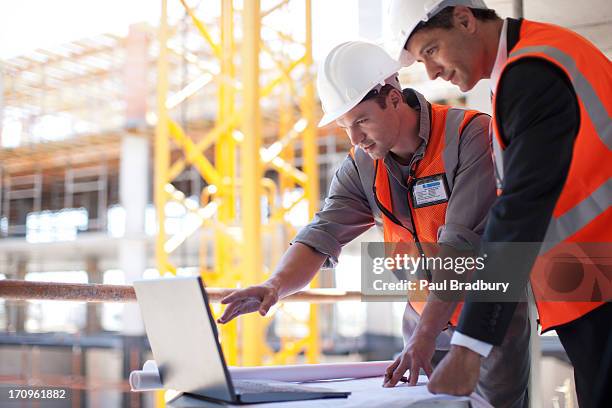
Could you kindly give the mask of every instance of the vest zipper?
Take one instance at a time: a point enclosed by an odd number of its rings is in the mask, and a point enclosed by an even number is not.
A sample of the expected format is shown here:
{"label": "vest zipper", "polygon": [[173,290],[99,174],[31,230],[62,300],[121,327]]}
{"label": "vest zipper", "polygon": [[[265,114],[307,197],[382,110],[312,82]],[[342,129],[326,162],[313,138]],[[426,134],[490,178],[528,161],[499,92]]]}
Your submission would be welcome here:
{"label": "vest zipper", "polygon": [[[410,198],[408,204],[413,232],[408,228],[390,211],[379,201],[375,183],[378,171],[378,165],[379,161],[377,160],[375,165],[374,182],[372,188],[375,202],[383,214],[393,222],[407,231],[411,234],[421,257],[425,258],[426,256],[418,236],[414,220],[413,208]],[[412,163],[408,180],[408,190],[410,195],[410,186],[414,177],[414,171],[415,163]],[[432,275],[428,268],[424,268],[428,281],[432,282]]]}
{"label": "vest zipper", "polygon": [[[409,193],[409,207],[411,224],[414,231],[414,236],[415,244],[420,253],[421,257],[426,258],[426,256],[420,241],[418,237],[416,226],[414,220],[413,207],[411,191],[412,187],[415,177],[416,166],[418,162],[415,161],[413,165],[411,166],[407,182],[407,185]],[[432,282],[432,275],[428,268],[424,268],[429,282]]]}

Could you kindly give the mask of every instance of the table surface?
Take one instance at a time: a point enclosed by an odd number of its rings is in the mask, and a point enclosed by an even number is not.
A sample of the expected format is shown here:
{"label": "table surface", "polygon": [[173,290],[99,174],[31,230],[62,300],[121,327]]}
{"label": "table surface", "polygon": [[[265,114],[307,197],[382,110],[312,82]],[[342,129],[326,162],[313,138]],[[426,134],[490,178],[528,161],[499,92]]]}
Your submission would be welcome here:
{"label": "table surface", "polygon": [[[447,407],[465,408],[469,407],[476,408],[492,408],[492,406],[479,396],[475,394],[469,397],[455,397],[440,395],[434,395],[428,392],[426,387],[427,377],[421,376],[417,385],[413,387],[403,384],[397,386],[393,388],[382,388],[383,377],[344,380],[322,381],[301,383],[306,386],[325,387],[337,391],[349,391],[353,393],[347,398],[340,398],[255,404],[249,404],[245,407],[270,408],[333,408],[374,407],[388,408],[411,407],[436,407],[440,408]],[[176,408],[201,407],[238,406],[233,404],[213,403],[187,396],[183,396],[168,404],[168,407]]]}

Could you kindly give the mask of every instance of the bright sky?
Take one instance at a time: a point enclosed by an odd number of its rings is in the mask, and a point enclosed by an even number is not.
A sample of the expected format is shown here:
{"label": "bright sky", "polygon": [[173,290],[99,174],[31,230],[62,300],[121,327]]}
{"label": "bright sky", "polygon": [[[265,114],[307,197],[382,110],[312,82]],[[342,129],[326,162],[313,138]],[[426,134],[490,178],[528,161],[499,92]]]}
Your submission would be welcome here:
{"label": "bright sky", "polygon": [[0,57],[5,58],[21,54],[30,50],[61,44],[69,41],[107,32],[127,33],[127,27],[129,23],[139,21],[156,21],[159,14],[158,7],[150,7],[159,2],[148,0],[31,0],[3,0],[0,4]]}
{"label": "bright sky", "polygon": [[[157,24],[161,1],[157,0],[2,0],[0,4],[0,58],[8,58],[34,49],[56,45],[98,34],[111,32],[121,34],[127,33],[127,26],[131,23],[146,21]],[[313,0],[313,19],[314,53],[316,59],[336,44],[349,39],[355,39],[358,34],[357,29],[358,14],[357,6],[358,0]],[[180,0],[168,0],[169,8],[182,12]],[[201,0],[216,7],[219,1]],[[261,1],[264,5],[277,2]],[[378,4],[380,0],[371,0]],[[296,19],[302,20],[296,13]],[[189,4],[197,4],[193,0]]]}

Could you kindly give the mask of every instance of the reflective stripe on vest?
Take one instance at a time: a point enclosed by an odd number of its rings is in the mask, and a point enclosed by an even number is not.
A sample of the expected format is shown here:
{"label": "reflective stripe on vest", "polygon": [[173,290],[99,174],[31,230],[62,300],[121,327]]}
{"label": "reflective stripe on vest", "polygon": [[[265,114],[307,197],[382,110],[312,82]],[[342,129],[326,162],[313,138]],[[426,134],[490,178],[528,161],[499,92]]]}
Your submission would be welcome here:
{"label": "reflective stripe on vest", "polygon": [[[473,118],[482,113],[475,111],[451,108],[447,106],[431,104],[431,122],[429,139],[423,157],[419,160],[416,169],[415,177],[419,178],[441,173],[445,173],[449,189],[449,193],[452,194],[457,167],[459,163],[459,146],[461,132]],[[413,242],[413,238],[404,227],[412,229],[411,226],[400,226],[387,217],[378,207],[378,203],[382,204],[389,212],[393,213],[392,197],[390,191],[390,177],[382,160],[378,160],[378,172],[375,171],[376,163],[367,153],[360,149],[355,149],[351,153],[358,170],[360,179],[365,193],[371,208],[382,218],[385,238],[385,242]],[[445,219],[447,203],[410,210],[417,238],[423,242],[433,243],[437,242],[437,232],[440,227],[445,224]],[[451,324],[457,324],[461,309],[460,303],[451,318]],[[420,315],[426,302],[413,302],[410,303]],[[374,197],[373,186],[376,186],[378,197]],[[411,198],[408,196],[408,205],[411,205]]]}
{"label": "reflective stripe on vest", "polygon": [[494,134],[494,130],[493,120],[491,120],[489,127],[489,135],[491,144],[491,148],[492,152],[496,183],[498,195],[500,195],[503,189],[504,172],[503,165],[503,149],[499,142],[499,138]]}
{"label": "reflective stripe on vest", "polygon": [[[540,252],[545,253],[581,230],[590,223],[597,217],[607,211],[609,211],[612,198],[612,179],[609,179],[590,195],[560,217],[552,217]],[[612,228],[612,224],[608,227]]]}
{"label": "reflective stripe on vest", "polygon": [[[575,91],[578,97],[582,102],[594,126],[597,135],[604,144],[612,151],[612,121],[609,114],[590,83],[578,69],[574,61],[571,56],[558,49],[551,46],[530,46],[510,53],[508,58],[513,58],[535,53],[547,55],[550,59],[554,60],[565,69],[571,81]],[[612,92],[611,88],[605,92]]]}
{"label": "reflective stripe on vest", "polygon": [[[576,139],[567,179],[553,212],[541,250],[540,255],[553,253],[564,244],[575,242],[610,242],[612,238],[612,138],[612,63],[590,43],[575,33],[557,26],[523,20],[521,27],[520,40],[510,52],[508,60],[504,68],[522,58],[541,58],[553,64],[565,72],[571,82],[579,102],[580,114],[580,125]],[[536,300],[547,298],[545,294],[550,292],[550,287],[537,267],[532,272],[531,281],[537,304],[543,332],[574,320],[600,306],[604,302],[549,302]],[[496,117],[492,121],[494,132],[493,145],[496,169],[503,171],[503,157],[504,143],[500,136]],[[597,282],[598,269],[590,267],[585,262],[585,280]],[[493,101],[493,111],[496,112],[495,97]]]}

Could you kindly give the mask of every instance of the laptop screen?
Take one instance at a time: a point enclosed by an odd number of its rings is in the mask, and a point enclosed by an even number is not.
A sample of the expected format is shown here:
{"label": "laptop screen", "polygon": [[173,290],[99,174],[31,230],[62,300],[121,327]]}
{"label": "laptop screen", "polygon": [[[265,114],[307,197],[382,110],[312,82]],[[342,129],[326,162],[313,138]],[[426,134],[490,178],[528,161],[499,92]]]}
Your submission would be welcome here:
{"label": "laptop screen", "polygon": [[218,340],[216,327],[200,277],[178,277],[174,278],[134,281],[134,287],[153,354],[159,369],[161,378],[165,388],[191,393],[226,401],[236,401],[235,394]]}

